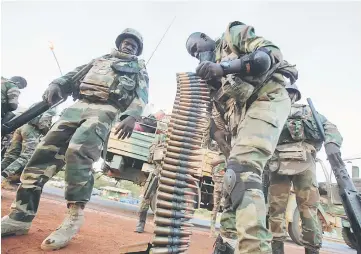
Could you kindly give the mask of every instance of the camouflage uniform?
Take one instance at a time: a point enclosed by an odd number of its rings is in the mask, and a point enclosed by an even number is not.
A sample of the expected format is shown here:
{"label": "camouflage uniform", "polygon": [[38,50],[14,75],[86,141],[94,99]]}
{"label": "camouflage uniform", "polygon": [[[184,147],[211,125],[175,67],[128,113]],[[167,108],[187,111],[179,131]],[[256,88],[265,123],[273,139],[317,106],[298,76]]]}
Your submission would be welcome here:
{"label": "camouflage uniform", "polygon": [[4,158],[1,163],[2,176],[7,177],[17,174],[21,173],[31,156],[40,140],[41,132],[35,125],[27,124],[17,129],[16,129],[12,136],[11,143],[4,156]]}
{"label": "camouflage uniform", "polygon": [[[77,207],[83,207],[90,199],[94,181],[92,170],[93,163],[99,160],[104,143],[108,137],[113,124],[117,119],[122,120],[129,116],[139,117],[148,101],[148,77],[145,66],[145,62],[134,55],[125,54],[117,50],[113,50],[110,54],[98,58],[93,62],[92,67],[84,77],[79,86],[79,100],[73,105],[65,110],[59,120],[53,125],[51,129],[39,144],[36,150],[26,166],[21,176],[21,184],[17,192],[16,199],[12,205],[8,218],[19,221],[30,223],[34,218],[37,212],[43,186],[46,182],[65,166],[65,179],[66,183],[65,196],[69,208],[67,218],[80,217],[79,226],[73,230],[78,230],[83,220],[83,213]],[[69,95],[77,90],[76,85],[71,82],[72,77],[86,65],[84,65],[51,82],[60,86],[62,94]],[[70,238],[64,241],[69,241],[77,232],[69,232],[69,221],[63,221],[64,229],[58,234],[71,234]],[[55,241],[49,238],[41,244],[43,249],[53,249],[52,245]],[[130,29],[126,29],[115,41],[118,48],[124,36],[129,36]],[[131,38],[138,37],[141,42],[137,55],[140,55],[143,47],[141,36],[135,31],[137,35],[131,34]],[[54,243],[58,246],[64,247],[64,243]],[[54,235],[60,239],[65,236],[56,235],[56,230]]]}
{"label": "camouflage uniform", "polygon": [[215,233],[215,227],[217,215],[221,205],[221,201],[223,196],[223,192],[222,190],[224,173],[226,168],[225,163],[223,162],[213,167],[212,172],[212,179],[214,183],[213,198],[213,207],[211,217],[211,234],[214,235]]}
{"label": "camouflage uniform", "polygon": [[[266,210],[264,196],[262,190],[262,181],[261,176],[266,163],[274,152],[280,133],[289,113],[291,104],[285,87],[285,75],[297,80],[297,70],[286,62],[277,46],[261,37],[255,35],[254,28],[237,21],[230,23],[226,31],[223,35],[216,49],[216,63],[233,60],[262,48],[267,50],[272,62],[270,69],[260,76],[240,76],[236,74],[230,74],[222,78],[222,88],[232,87],[230,92],[224,101],[221,95],[219,102],[225,113],[223,118],[232,136],[232,148],[227,164],[226,178],[228,170],[233,171],[236,179],[236,188],[231,191],[231,195],[225,193],[225,209],[221,218],[221,235],[226,238],[237,239],[236,253],[271,253],[271,244],[272,236],[266,227]],[[244,182],[247,186],[243,192],[240,188],[239,181]],[[217,127],[222,130],[222,125]]]}
{"label": "camouflage uniform", "polygon": [[1,118],[3,118],[8,112],[16,110],[17,107],[19,103],[18,100],[20,93],[20,91],[18,87],[15,82],[12,81],[1,77]]}
{"label": "camouflage uniform", "polygon": [[[297,204],[302,222],[302,242],[306,248],[315,249],[320,249],[322,242],[322,231],[321,233],[317,213],[317,208],[319,205],[319,198],[318,186],[316,176],[316,166],[315,162],[316,154],[322,146],[322,142],[309,106],[298,104],[293,104],[289,116],[281,134],[276,151],[269,162],[270,176],[269,199],[269,224],[275,241],[285,241],[287,236],[285,221],[285,213],[292,182],[296,196]],[[341,147],[342,141],[342,137],[334,124],[330,122],[323,116],[319,114],[326,136],[325,144],[330,143],[334,143]]]}
{"label": "camouflage uniform", "polygon": [[[141,233],[144,232],[144,229],[146,221],[147,213],[154,196],[156,193],[156,191],[154,191],[149,194],[147,198],[143,196],[143,197],[139,206],[138,213],[138,222],[136,226],[135,232]],[[155,166],[154,170],[149,176],[147,180],[148,184],[152,182],[155,177],[158,177],[161,169],[161,166],[158,161],[154,162]],[[166,139],[166,134],[162,133],[158,135],[158,139],[157,143],[154,147],[162,148],[164,146]],[[158,182],[155,182],[156,186],[155,186],[154,190],[156,190],[158,186]],[[145,189],[143,195],[146,195],[147,189]]]}
{"label": "camouflage uniform", "polygon": [[19,177],[28,161],[35,150],[36,147],[40,141],[41,136],[43,136],[51,126],[51,118],[55,115],[55,111],[49,110],[41,116],[37,117],[29,122],[29,123],[15,130],[12,136],[9,148],[7,150],[1,163],[2,177],[14,180]]}

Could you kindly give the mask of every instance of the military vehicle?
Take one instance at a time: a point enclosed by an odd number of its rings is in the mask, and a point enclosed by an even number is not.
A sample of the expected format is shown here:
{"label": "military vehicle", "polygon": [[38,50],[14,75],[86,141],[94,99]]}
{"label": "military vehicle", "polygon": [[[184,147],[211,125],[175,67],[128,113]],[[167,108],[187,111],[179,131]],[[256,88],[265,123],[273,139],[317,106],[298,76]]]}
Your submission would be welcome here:
{"label": "military vehicle", "polygon": [[[144,187],[145,191],[144,195],[147,195],[147,191],[151,191],[152,187],[147,179],[150,179],[149,175],[154,171],[157,163],[161,163],[164,157],[165,146],[164,146],[166,133],[168,128],[167,123],[170,117],[166,115],[165,119],[157,120],[156,128],[139,122],[138,124],[153,128],[153,133],[134,131],[130,138],[122,140],[118,139],[114,134],[115,129],[113,128],[110,135],[107,146],[107,152],[104,164],[102,169],[105,175],[121,180],[127,180]],[[201,170],[198,170],[196,176],[199,181],[196,183],[198,187],[197,208],[204,208],[211,211],[213,208],[213,183],[211,175],[212,171],[211,162],[219,157],[219,152],[210,150],[207,146],[203,149]],[[150,205],[153,212],[155,211],[155,195]]]}
{"label": "military vehicle", "polygon": [[[322,160],[316,158],[316,163],[322,168],[326,181],[324,182],[319,182],[320,201],[320,205],[318,209],[318,218],[320,222],[322,232],[331,232],[336,228],[342,229],[342,236],[346,244],[351,248],[356,249],[356,239],[344,210],[339,192],[337,183],[332,183],[332,171],[329,172]],[[297,208],[295,194],[292,189],[291,195],[289,197],[288,204],[286,210],[286,223],[289,235],[294,242],[302,246],[301,239],[301,223],[299,210]],[[361,178],[359,178],[359,167],[351,165],[352,169],[352,179],[357,189],[361,192]],[[345,162],[350,162],[353,160],[346,159]]]}

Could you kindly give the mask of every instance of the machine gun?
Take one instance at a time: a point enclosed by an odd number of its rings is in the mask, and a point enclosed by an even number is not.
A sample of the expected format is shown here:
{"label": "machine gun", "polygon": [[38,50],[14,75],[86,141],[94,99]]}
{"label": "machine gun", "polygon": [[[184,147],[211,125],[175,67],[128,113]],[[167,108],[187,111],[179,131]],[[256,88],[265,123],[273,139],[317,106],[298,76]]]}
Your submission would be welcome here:
{"label": "machine gun", "polygon": [[[20,115],[8,121],[1,124],[1,136],[2,138],[6,135],[11,133],[18,128],[27,123],[36,117],[42,114],[51,108],[55,107],[65,101],[66,99],[64,98],[59,101],[55,104],[51,106],[47,102],[43,101],[37,103],[32,107],[24,112]],[[77,84],[84,75],[90,70],[93,65],[94,60],[90,62],[83,68],[73,76],[69,82],[75,84]],[[73,89],[76,90],[78,89]]]}
{"label": "machine gun", "polygon": [[[358,193],[353,182],[348,173],[345,165],[342,159],[340,154],[333,154],[327,156],[336,179],[339,188],[339,192],[342,202],[344,208],[347,216],[350,222],[352,230],[356,240],[357,245],[356,248],[358,254],[361,254],[361,193]],[[325,141],[325,135],[323,127],[321,123],[318,115],[310,98],[306,98],[309,105],[316,123],[318,129],[320,133],[322,140]]]}

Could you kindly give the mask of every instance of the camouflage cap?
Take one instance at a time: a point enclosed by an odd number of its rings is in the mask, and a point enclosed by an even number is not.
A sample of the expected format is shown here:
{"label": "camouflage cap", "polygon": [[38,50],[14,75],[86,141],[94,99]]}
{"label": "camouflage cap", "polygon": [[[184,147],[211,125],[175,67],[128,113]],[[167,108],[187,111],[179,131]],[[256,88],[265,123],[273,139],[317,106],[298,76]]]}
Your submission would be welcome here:
{"label": "camouflage cap", "polygon": [[137,31],[134,29],[130,28],[126,28],[121,34],[120,33],[116,39],[115,44],[117,48],[118,49],[122,41],[127,38],[132,38],[136,40],[138,44],[138,49],[137,56],[141,55],[143,50],[143,38],[141,34]]}
{"label": "camouflage cap", "polygon": [[291,92],[295,92],[297,97],[296,100],[297,101],[299,101],[301,98],[301,94],[296,84],[291,84],[291,82],[288,82],[286,86],[285,85],[286,90]]}

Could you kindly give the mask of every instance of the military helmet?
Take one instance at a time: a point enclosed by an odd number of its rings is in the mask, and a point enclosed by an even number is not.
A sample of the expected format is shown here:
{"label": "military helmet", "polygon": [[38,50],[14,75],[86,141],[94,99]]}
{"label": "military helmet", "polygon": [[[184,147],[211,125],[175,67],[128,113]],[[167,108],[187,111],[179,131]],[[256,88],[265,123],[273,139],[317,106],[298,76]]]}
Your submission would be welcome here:
{"label": "military helmet", "polygon": [[193,40],[198,40],[202,33],[200,32],[195,32],[191,34],[188,38],[186,42],[186,48],[188,52],[192,57],[193,55],[193,54],[191,50],[191,47]]}
{"label": "military helmet", "polygon": [[[26,79],[22,78],[24,77],[18,76],[14,76],[9,79],[14,82],[19,88],[20,89],[22,89],[26,87],[27,86],[27,82]],[[20,85],[21,87],[18,86]]]}
{"label": "military helmet", "polygon": [[296,101],[299,101],[301,98],[301,94],[296,84],[291,84],[289,81],[285,87],[287,91],[291,91],[296,92],[296,97],[297,95]]}
{"label": "military helmet", "polygon": [[212,52],[214,51],[216,47],[216,43],[214,40],[204,33],[200,32],[193,32],[188,38],[186,42],[186,48],[188,52],[191,56],[196,57],[194,53],[196,52],[192,52],[192,46],[193,48],[196,42],[197,44],[197,51],[200,51],[197,53],[204,52]]}
{"label": "military helmet", "polygon": [[122,41],[127,38],[132,38],[136,40],[138,44],[138,49],[137,56],[141,55],[143,50],[143,38],[141,34],[137,31],[134,29],[130,28],[126,28],[122,33],[117,36],[115,43],[117,49],[118,49]]}

